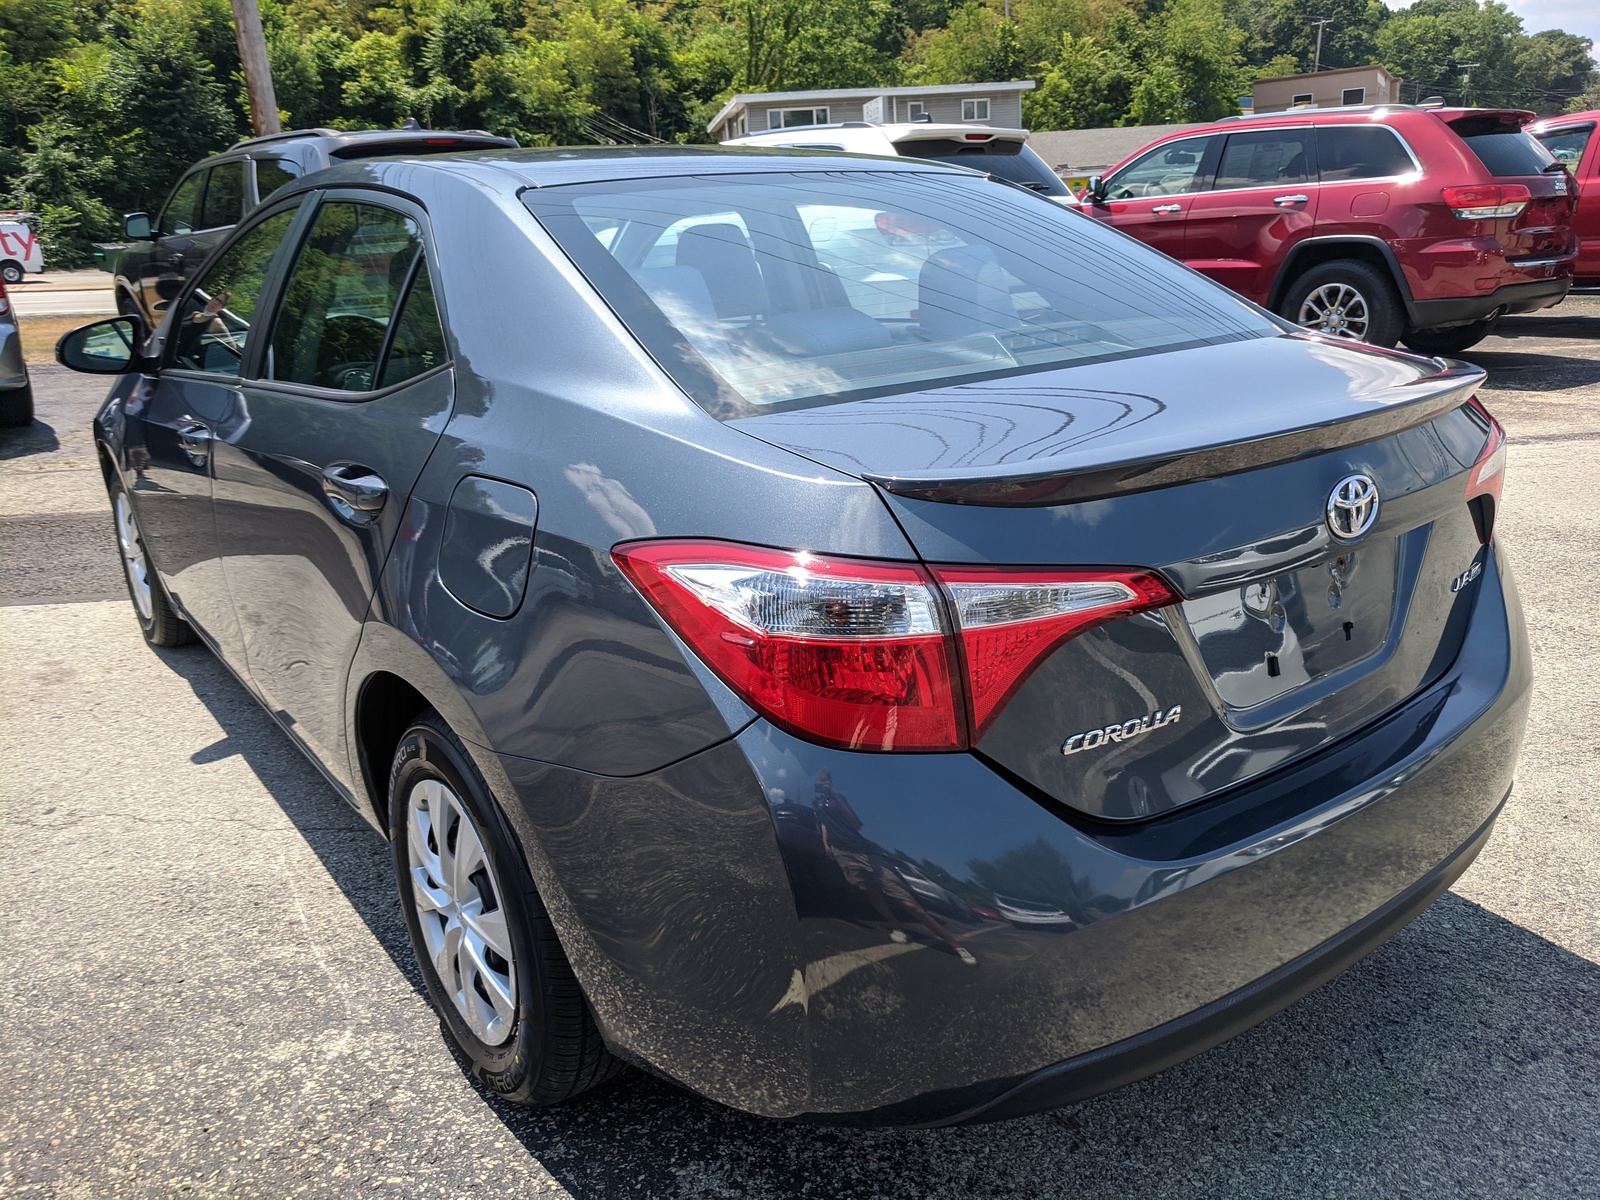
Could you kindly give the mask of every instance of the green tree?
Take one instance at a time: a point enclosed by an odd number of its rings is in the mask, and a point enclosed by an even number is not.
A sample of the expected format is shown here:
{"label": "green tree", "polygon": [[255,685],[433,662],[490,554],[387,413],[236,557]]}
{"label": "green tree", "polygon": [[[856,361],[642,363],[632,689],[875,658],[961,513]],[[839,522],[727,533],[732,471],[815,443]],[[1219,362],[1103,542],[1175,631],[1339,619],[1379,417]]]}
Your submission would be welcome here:
{"label": "green tree", "polygon": [[31,149],[21,157],[21,172],[6,203],[33,211],[44,258],[54,268],[68,269],[87,265],[92,259],[92,242],[115,235],[115,214],[100,197],[113,173],[112,159],[87,151],[81,132],[62,118],[50,118],[29,129]]}

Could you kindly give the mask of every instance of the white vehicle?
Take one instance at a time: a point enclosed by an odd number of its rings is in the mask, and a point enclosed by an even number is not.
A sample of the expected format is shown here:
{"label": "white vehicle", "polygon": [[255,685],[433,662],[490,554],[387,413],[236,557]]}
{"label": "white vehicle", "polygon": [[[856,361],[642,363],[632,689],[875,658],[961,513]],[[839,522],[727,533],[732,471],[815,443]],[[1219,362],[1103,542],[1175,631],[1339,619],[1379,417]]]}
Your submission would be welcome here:
{"label": "white vehicle", "polygon": [[846,122],[757,132],[730,139],[725,145],[736,146],[785,147],[929,159],[965,165],[1069,204],[1074,200],[1064,183],[1026,143],[1028,131],[963,124]]}
{"label": "white vehicle", "polygon": [[44,269],[43,256],[37,236],[30,226],[18,219],[0,219],[0,278],[7,284],[16,284],[22,281],[25,273],[41,273]]}

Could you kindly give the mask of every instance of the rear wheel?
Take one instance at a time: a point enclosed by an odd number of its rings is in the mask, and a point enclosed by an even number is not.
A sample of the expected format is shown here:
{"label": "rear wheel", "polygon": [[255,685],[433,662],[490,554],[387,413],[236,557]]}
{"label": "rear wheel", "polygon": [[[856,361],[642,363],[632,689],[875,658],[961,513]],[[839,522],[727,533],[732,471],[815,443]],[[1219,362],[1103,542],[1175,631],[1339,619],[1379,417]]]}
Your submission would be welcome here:
{"label": "rear wheel", "polygon": [[34,407],[31,383],[25,383],[21,388],[0,390],[0,427],[21,427],[31,424],[34,418]]}
{"label": "rear wheel", "polygon": [[0,264],[0,277],[8,286],[21,283],[24,277],[24,269],[19,263],[13,260],[7,260]]}
{"label": "rear wheel", "polygon": [[1311,268],[1290,285],[1280,306],[1280,314],[1300,325],[1328,335],[1390,347],[1398,342],[1403,325],[1401,304],[1391,281],[1369,264],[1353,260],[1338,260]]}
{"label": "rear wheel", "polygon": [[401,903],[413,949],[441,1027],[483,1083],[507,1101],[536,1106],[560,1103],[618,1075],[623,1065],[607,1051],[505,819],[466,749],[436,713],[428,712],[408,729],[398,745],[390,777],[391,836]]}
{"label": "rear wheel", "polygon": [[125,581],[144,637],[151,645],[169,647],[192,643],[195,639],[193,628],[178,615],[149,559],[138,525],[131,498],[123,487],[113,483],[111,494],[116,535],[124,569]]}
{"label": "rear wheel", "polygon": [[1498,316],[1465,325],[1440,329],[1408,330],[1403,339],[1408,347],[1420,353],[1431,355],[1450,355],[1459,353],[1477,344],[1492,333],[1498,322]]}

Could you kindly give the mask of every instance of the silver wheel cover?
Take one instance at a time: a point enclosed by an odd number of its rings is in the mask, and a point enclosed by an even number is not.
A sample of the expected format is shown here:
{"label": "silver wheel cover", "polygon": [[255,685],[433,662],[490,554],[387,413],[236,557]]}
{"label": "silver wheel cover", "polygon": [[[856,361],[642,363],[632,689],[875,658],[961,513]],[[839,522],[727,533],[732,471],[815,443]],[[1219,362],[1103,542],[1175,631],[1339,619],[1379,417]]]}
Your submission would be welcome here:
{"label": "silver wheel cover", "polygon": [[1332,282],[1316,288],[1303,300],[1296,318],[1298,324],[1321,333],[1356,340],[1366,340],[1372,316],[1366,299],[1356,288],[1346,283]]}
{"label": "silver wheel cover", "polygon": [[153,620],[153,593],[149,567],[129,498],[125,492],[118,492],[115,503],[115,515],[118,542],[133,601],[141,617],[146,621]]}
{"label": "silver wheel cover", "polygon": [[437,976],[466,1024],[483,1043],[494,1047],[509,1039],[514,1029],[517,1000],[515,957],[502,902],[503,893],[484,849],[483,840],[458,796],[439,779],[424,779],[412,787],[407,804],[407,834],[412,900],[426,949]]}

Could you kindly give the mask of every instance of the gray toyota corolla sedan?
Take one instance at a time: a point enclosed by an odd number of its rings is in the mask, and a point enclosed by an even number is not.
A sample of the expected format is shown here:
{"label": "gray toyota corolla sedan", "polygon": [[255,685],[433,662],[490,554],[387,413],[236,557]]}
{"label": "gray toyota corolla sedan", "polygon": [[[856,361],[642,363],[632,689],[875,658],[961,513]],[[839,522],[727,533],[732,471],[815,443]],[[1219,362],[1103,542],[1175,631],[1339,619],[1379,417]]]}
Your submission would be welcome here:
{"label": "gray toyota corolla sedan", "polygon": [[653,149],[517,152],[349,163],[291,184],[245,220],[148,338],[134,318],[106,320],[62,339],[64,364],[119,376],[94,426],[135,611],[153,644],[200,639],[233,670],[347,799],[392,840],[400,901],[432,1004],[487,1088],[526,1104],[560,1102],[636,1063],[726,1104],[769,1116],[916,1125],[994,1119],[1073,1101],[1155,1072],[1259,1022],[1367,953],[1438,897],[1480,851],[1511,785],[1531,678],[1517,596],[1493,535],[1505,459],[1503,431],[1475,399],[1480,370],[1308,335],[1132,240],[1039,197],[955,166],[825,154]]}

